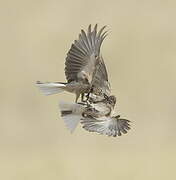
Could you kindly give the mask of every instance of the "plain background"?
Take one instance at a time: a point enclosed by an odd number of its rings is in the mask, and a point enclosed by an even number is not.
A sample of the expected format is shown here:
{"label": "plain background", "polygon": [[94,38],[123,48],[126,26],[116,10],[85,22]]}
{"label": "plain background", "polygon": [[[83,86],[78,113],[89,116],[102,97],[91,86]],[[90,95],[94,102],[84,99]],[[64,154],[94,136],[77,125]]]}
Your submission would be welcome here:
{"label": "plain background", "polygon": [[[0,116],[0,180],[54,180],[58,179],[65,180],[102,180],[109,179],[114,180],[118,179],[129,180],[155,180],[176,179],[175,169],[176,159],[176,83],[176,1],[147,0],[143,1],[131,0],[111,0],[107,1],[81,0],[68,1],[52,0],[8,0],[1,1],[0,10],[1,27],[0,32],[0,63]],[[36,80],[47,81],[65,81],[64,66],[66,54],[72,43],[78,36],[81,29],[86,29],[90,23],[94,25],[98,22],[99,28],[104,25],[108,25],[109,34],[102,46],[102,53],[106,63],[112,88],[112,94],[117,95],[117,102],[116,111],[123,116],[133,121],[131,130],[128,134],[121,137],[111,138],[87,132],[78,126],[74,134],[70,134],[60,117],[58,106],[59,100],[73,101],[75,97],[71,94],[65,93],[47,97],[43,96],[35,86]]]}

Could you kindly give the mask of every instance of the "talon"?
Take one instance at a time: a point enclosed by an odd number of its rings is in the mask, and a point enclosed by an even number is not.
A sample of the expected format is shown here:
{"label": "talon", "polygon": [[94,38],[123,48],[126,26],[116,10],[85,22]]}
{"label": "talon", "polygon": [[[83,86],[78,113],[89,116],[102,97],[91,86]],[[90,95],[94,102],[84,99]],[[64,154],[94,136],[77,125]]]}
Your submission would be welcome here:
{"label": "talon", "polygon": [[109,98],[104,92],[103,94],[105,99],[108,99]]}
{"label": "talon", "polygon": [[81,96],[81,101],[84,102],[85,102],[84,97],[84,93],[82,93]]}

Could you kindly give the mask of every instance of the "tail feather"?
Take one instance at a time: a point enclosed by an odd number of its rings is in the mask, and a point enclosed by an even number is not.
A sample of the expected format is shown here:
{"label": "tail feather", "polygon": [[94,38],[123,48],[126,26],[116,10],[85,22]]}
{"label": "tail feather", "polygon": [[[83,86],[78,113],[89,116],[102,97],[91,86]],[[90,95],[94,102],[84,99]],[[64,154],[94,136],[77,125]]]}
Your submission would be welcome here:
{"label": "tail feather", "polygon": [[59,102],[60,112],[61,110],[61,115],[65,123],[65,124],[67,127],[71,132],[72,133],[75,129],[80,121],[82,117],[82,115],[80,111],[79,112],[80,106],[80,105],[75,103],[65,102]]}
{"label": "tail feather", "polygon": [[62,116],[63,119],[67,128],[69,129],[71,133],[73,133],[77,126],[80,121],[81,117],[80,115],[76,115],[72,114],[70,115]]}
{"label": "tail feather", "polygon": [[64,111],[65,110],[61,111],[61,116],[69,115],[73,113],[72,112],[71,110],[66,110]]}
{"label": "tail feather", "polygon": [[63,83],[56,83],[58,82],[54,83],[50,82],[43,83],[39,81],[38,82],[37,80],[36,85],[41,91],[44,95],[50,95],[59,93],[64,91],[64,89],[66,85]]}

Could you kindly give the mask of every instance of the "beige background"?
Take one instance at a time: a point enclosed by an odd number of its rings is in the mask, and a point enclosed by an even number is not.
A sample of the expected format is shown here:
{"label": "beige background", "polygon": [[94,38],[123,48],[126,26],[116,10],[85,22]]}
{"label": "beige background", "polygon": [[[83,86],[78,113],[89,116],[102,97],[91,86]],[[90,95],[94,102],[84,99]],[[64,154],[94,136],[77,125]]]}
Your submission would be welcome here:
{"label": "beige background", "polygon": [[[0,91],[0,179],[5,180],[94,180],[120,179],[127,180],[157,180],[176,179],[175,167],[176,153],[176,38],[176,1],[166,1],[148,0],[144,1],[122,0],[107,1],[81,0],[77,1],[43,0],[1,0],[0,11],[1,24],[0,31],[0,63],[0,80],[1,84]],[[47,97],[43,96],[34,85],[36,80],[49,81],[65,81],[64,70],[64,63],[66,54],[71,44],[82,28],[86,28],[90,24],[98,23],[100,27],[106,24],[110,32],[103,45],[102,52],[106,62],[112,87],[112,92],[116,95],[118,100],[116,110],[123,116],[133,121],[133,128],[128,134],[119,138],[111,138],[89,133],[78,127],[74,134],[69,133],[60,117],[58,106],[58,100],[72,101],[74,96],[66,93]]]}

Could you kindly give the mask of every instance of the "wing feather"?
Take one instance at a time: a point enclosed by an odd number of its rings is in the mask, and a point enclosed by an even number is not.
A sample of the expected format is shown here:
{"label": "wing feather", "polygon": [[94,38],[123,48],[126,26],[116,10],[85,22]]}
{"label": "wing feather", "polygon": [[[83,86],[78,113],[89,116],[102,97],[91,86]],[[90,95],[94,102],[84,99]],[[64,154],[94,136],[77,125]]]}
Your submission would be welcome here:
{"label": "wing feather", "polygon": [[101,56],[101,61],[99,63],[95,73],[94,73],[92,81],[93,92],[92,93],[100,95],[107,94],[105,95],[110,96],[111,89],[110,88],[110,84],[108,80],[108,75],[107,70],[103,59]]}
{"label": "wing feather", "polygon": [[116,137],[117,135],[120,136],[123,134],[126,134],[129,129],[130,131],[130,121],[125,119],[120,119],[119,117],[121,116],[112,117],[108,117],[94,118],[90,116],[89,116],[81,119],[81,123],[84,125],[82,127],[86,130],[90,132],[97,132],[97,133]]}
{"label": "wing feather", "polygon": [[75,40],[67,54],[65,65],[65,74],[68,81],[68,82],[73,81],[78,81],[78,78],[83,79],[86,77],[83,77],[81,73],[84,72],[88,78],[89,82],[90,83],[91,83],[93,76],[93,74],[96,68],[97,62],[97,60],[100,54],[100,48],[103,41],[105,37],[106,32],[103,33],[103,29],[104,30],[106,26],[102,27],[97,34],[97,23],[93,29],[92,31],[91,26],[90,24],[87,31],[87,33],[83,30],[82,29],[78,39],[79,40]]}

